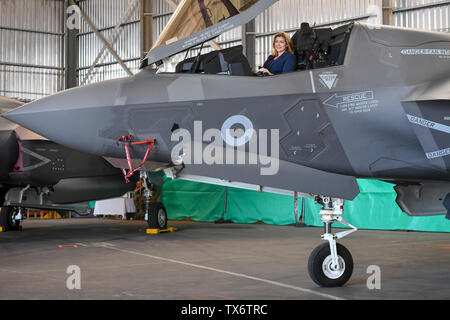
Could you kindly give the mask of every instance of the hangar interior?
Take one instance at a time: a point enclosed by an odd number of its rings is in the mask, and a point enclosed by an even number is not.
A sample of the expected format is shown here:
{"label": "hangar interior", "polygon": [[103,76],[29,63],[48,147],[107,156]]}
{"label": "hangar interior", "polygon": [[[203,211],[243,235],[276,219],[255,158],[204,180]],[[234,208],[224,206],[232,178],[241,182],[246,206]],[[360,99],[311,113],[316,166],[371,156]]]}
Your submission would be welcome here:
{"label": "hangar interior", "polygon": [[[76,2],[81,10],[79,20],[75,19],[71,1],[36,0],[31,2],[23,0],[14,1],[2,0],[0,4],[1,25],[0,36],[2,47],[0,55],[0,95],[28,102],[73,87],[132,75],[139,71],[140,62],[158,38],[177,6],[177,1],[163,0],[132,1],[128,0],[85,0]],[[330,1],[281,0],[248,23],[229,31],[215,39],[215,44],[223,49],[240,45],[252,68],[262,65],[272,49],[272,38],[278,31],[284,31],[292,36],[300,27],[301,22],[307,22],[317,27],[335,27],[357,21],[444,32],[449,32],[449,19],[450,6],[448,2],[429,0],[364,0]],[[162,200],[166,207],[170,219],[190,218],[200,221],[214,221],[222,218],[239,222],[253,222],[262,221],[275,224],[295,224],[294,197],[258,193],[253,191],[214,186],[202,186],[205,193],[198,195],[198,183],[179,181],[166,181],[163,189]],[[365,214],[384,212],[383,218],[361,220],[360,228],[436,231],[450,231],[450,224],[441,222],[439,217],[405,217],[395,203],[396,195],[392,185],[382,182],[359,179],[362,192],[355,203],[347,204],[349,221],[359,218],[351,213],[354,207],[356,212],[368,205],[372,208]],[[298,205],[304,212],[305,224],[320,226],[320,222],[314,212],[317,208],[311,199],[300,199]],[[213,194],[215,201],[206,206],[192,205],[202,203]],[[277,212],[268,209],[265,203],[277,203]],[[210,52],[212,44],[208,43],[202,49],[202,53]],[[189,50],[189,56],[197,56],[199,49]]]}
{"label": "hangar interior", "polygon": [[[179,4],[178,0],[0,0],[0,96],[16,99],[26,103],[72,88],[138,74],[142,60],[153,46]],[[304,21],[315,27],[337,27],[353,22],[364,22],[376,25],[388,25],[446,33],[450,33],[450,1],[428,0],[280,0],[248,23],[228,31],[201,47],[194,48],[183,58],[194,57],[217,48],[225,49],[240,45],[252,69],[260,67],[272,51],[272,41],[275,34],[283,30],[292,36]],[[319,214],[320,206],[312,200],[292,194],[272,194],[253,190],[188,181],[175,180],[165,177],[160,197],[171,221],[189,219],[200,222],[225,221],[246,224],[262,223],[279,226],[297,224],[315,227],[323,227]],[[406,215],[395,203],[397,195],[391,183],[365,179],[357,179],[361,192],[355,200],[345,204],[345,220],[361,229],[380,230],[405,230],[450,233],[450,221],[443,216],[414,217]],[[254,291],[237,294],[219,278],[219,287],[223,286],[223,294],[211,295],[205,285],[198,294],[191,290],[167,293],[162,290],[162,280],[155,284],[160,288],[150,295],[144,287],[129,295],[125,291],[118,293],[114,286],[106,289],[112,299],[158,299],[162,296],[178,299],[218,299],[255,297]],[[232,236],[248,232],[257,238],[246,243],[238,253],[244,257],[246,251],[258,246],[257,241],[264,241],[264,235],[256,236],[256,229],[246,230],[241,224]],[[193,231],[206,232],[209,237],[216,237],[191,223],[176,225],[186,229],[192,228],[189,235],[194,250],[200,249],[204,240]],[[108,233],[104,238],[92,236],[84,246],[98,250],[98,243],[107,239],[116,239],[113,230],[118,227],[116,221],[108,221]],[[416,244],[418,250],[428,246],[436,250],[448,250],[448,243],[442,247],[433,243],[425,234]],[[144,241],[145,236],[134,234],[134,226],[127,225],[123,235],[137,241]],[[342,295],[348,298],[374,298],[359,289]],[[211,250],[220,250],[220,244],[226,243],[228,235],[220,233],[220,228],[215,226],[220,242],[211,246]],[[85,296],[65,292],[64,298],[95,298],[101,296],[94,291]],[[336,298],[331,291],[321,291],[305,298]],[[385,248],[396,241],[394,234],[386,233],[382,243]],[[287,240],[273,250],[297,250],[295,246]],[[156,255],[161,256],[173,248],[171,243],[162,243]],[[93,232],[99,228],[96,221],[92,226],[83,221],[76,224]],[[309,294],[301,288],[308,285],[300,282],[294,289],[295,293]],[[401,289],[394,289],[387,297],[402,298]],[[230,265],[225,263],[216,265],[222,276]],[[358,281],[351,283],[356,286],[364,281],[364,270],[360,269]],[[448,291],[443,287],[435,297],[448,298]],[[21,247],[27,245],[8,234],[5,243],[19,241]],[[283,293],[282,299],[299,299],[298,295]],[[65,221],[61,232],[70,232],[73,227]],[[258,279],[269,278],[269,271],[262,269]],[[278,298],[276,290],[267,296],[261,294],[261,298]],[[288,240],[298,240],[291,229],[288,233]],[[269,234],[283,231],[278,229],[274,231],[256,226]],[[107,249],[116,254],[125,253],[111,246]],[[238,277],[246,278],[250,271],[244,269]],[[223,254],[233,261],[231,248]],[[12,290],[12,296],[22,298],[21,292]],[[173,245],[184,240],[176,234]],[[45,227],[53,229],[52,221],[45,221]],[[178,279],[183,286],[192,285],[186,280]],[[38,227],[37,221],[30,221],[31,229]],[[445,233],[436,241],[446,243]],[[257,264],[276,264],[262,259]],[[294,276],[293,270],[285,280],[289,282]],[[232,241],[232,248],[238,248],[238,241]],[[367,244],[374,252],[381,248]],[[69,242],[72,238],[57,234]],[[58,256],[49,255],[50,259],[59,260]],[[200,252],[202,260],[208,254]],[[44,236],[42,229],[35,234]],[[299,248],[309,246],[306,241]],[[387,255],[396,254],[392,249]],[[136,264],[144,263],[137,258]],[[337,223],[336,227],[347,227]],[[39,243],[39,249],[46,246]],[[313,234],[319,232],[304,231]],[[33,292],[27,297],[33,298]]]}

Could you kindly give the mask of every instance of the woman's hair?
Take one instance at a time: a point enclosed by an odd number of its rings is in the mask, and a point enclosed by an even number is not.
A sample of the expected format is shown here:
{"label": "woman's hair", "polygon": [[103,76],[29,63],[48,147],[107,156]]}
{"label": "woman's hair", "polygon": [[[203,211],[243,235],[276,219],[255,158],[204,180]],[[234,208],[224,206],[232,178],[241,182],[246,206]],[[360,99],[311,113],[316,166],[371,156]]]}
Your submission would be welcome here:
{"label": "woman's hair", "polygon": [[276,38],[280,37],[284,38],[284,39],[287,44],[287,51],[293,54],[294,53],[293,46],[290,36],[287,33],[283,32],[279,32],[274,36],[273,43],[273,48],[272,55],[275,57],[279,54],[275,48],[275,42]]}

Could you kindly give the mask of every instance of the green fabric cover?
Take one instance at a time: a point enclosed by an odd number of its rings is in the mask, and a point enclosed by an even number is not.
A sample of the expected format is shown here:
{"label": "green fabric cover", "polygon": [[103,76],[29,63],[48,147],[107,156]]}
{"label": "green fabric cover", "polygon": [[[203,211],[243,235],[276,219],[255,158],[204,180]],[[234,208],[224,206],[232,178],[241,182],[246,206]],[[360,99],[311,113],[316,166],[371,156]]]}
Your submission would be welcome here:
{"label": "green fabric cover", "polygon": [[[228,188],[227,199],[227,204],[225,218],[240,223],[252,223],[260,221],[268,224],[283,225],[295,223],[294,203],[293,196],[288,196],[233,188]],[[299,198],[298,205],[298,214],[301,214],[302,198]]]}
{"label": "green fabric cover", "polygon": [[[161,200],[166,208],[169,219],[175,219],[190,218],[197,221],[214,221],[223,218],[225,198],[225,193],[227,195],[225,219],[240,223],[252,223],[260,221],[270,224],[283,225],[295,223],[294,204],[293,196],[287,196],[239,189],[180,180],[173,180],[165,178]],[[374,180],[358,179],[361,192],[353,201],[346,201],[344,211],[344,219],[360,229],[405,230],[450,232],[450,221],[443,216],[417,217],[410,217],[401,211],[395,202],[396,194],[392,184],[382,182]],[[305,223],[310,226],[323,226],[320,220],[319,212],[321,207],[315,204],[313,199],[305,199]],[[302,205],[302,198],[298,200],[298,213],[300,216]],[[336,222],[332,227],[345,227]]]}
{"label": "green fabric cover", "polygon": [[166,179],[163,188],[161,196],[161,201],[166,208],[168,219],[177,219],[190,218],[197,221],[214,221],[219,219],[223,216],[225,196],[225,188],[220,186],[206,184],[187,181]]}

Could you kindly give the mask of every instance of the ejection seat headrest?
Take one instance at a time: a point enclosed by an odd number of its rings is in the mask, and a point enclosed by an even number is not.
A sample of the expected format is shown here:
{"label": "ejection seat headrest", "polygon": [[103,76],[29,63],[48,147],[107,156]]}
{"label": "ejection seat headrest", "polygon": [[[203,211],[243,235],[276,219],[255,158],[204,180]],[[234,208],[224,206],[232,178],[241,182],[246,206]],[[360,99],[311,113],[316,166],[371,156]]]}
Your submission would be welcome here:
{"label": "ejection seat headrest", "polygon": [[310,23],[303,22],[302,24],[301,22],[300,33],[300,34],[305,35],[311,34],[313,31],[309,24]]}

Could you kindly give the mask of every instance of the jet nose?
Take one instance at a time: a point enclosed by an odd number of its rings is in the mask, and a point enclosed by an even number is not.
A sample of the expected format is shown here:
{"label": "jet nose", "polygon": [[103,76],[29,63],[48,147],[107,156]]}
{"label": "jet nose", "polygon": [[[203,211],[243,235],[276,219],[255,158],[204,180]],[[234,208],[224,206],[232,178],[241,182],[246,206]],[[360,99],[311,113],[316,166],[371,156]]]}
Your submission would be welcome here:
{"label": "jet nose", "polygon": [[16,124],[22,125],[24,127],[32,130],[36,130],[36,132],[41,131],[40,128],[41,127],[39,121],[36,122],[32,120],[38,112],[45,112],[45,103],[41,102],[47,100],[44,98],[27,104],[21,107],[16,108],[5,113],[0,115],[2,117]]}
{"label": "jet nose", "polygon": [[100,153],[98,141],[99,126],[110,121],[111,113],[104,110],[114,106],[115,94],[117,91],[117,82],[112,81],[108,83],[97,84],[66,90],[51,96],[40,99],[13,110],[3,115],[7,119],[39,134],[55,142],[69,147],[75,149],[96,154]]}

